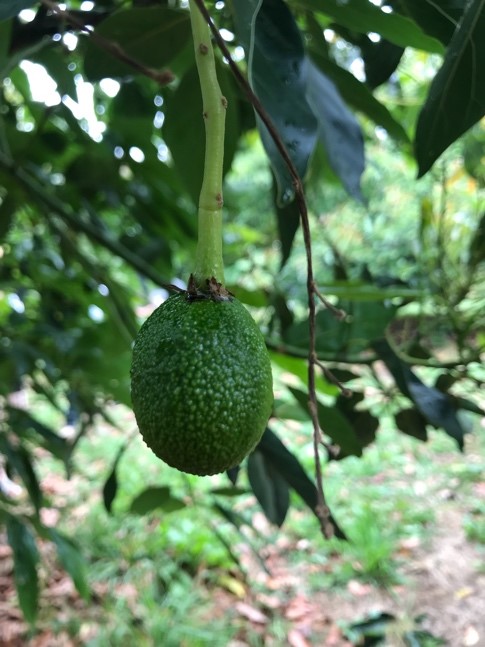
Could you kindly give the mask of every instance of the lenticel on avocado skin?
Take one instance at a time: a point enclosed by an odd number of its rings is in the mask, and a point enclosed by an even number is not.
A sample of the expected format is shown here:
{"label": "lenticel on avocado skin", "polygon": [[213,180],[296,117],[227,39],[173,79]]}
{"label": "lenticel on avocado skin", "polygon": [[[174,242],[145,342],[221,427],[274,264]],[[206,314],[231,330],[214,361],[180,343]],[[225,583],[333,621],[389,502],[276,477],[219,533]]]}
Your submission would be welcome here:
{"label": "lenticel on avocado skin", "polygon": [[273,400],[271,365],[262,334],[249,313],[237,299],[217,301],[212,299],[188,300],[184,293],[169,297],[145,322],[135,340],[131,372],[131,392],[133,408],[140,431],[146,443],[160,459],[182,471],[199,475],[208,475],[222,472],[238,464],[259,442],[271,412]]}

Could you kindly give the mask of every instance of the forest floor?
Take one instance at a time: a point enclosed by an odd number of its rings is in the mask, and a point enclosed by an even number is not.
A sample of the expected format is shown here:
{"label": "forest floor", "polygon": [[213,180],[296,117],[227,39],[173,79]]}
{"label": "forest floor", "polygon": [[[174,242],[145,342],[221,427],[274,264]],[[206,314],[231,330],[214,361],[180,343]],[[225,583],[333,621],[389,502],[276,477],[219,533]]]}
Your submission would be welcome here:
{"label": "forest floor", "polygon": [[[37,628],[29,631],[18,608],[13,581],[13,559],[5,537],[0,535],[0,647],[145,646],[180,647],[248,647],[288,645],[292,647],[345,647],[376,644],[371,635],[382,637],[382,645],[485,647],[485,459],[479,434],[468,437],[465,454],[460,454],[443,435],[436,433],[428,445],[388,433],[361,458],[332,463],[326,468],[332,506],[351,540],[348,544],[319,538],[316,521],[296,500],[282,529],[275,529],[267,521],[252,496],[246,494],[233,504],[251,518],[251,526],[239,533],[219,525],[240,565],[230,564],[220,544],[211,537],[208,519],[197,507],[165,516],[132,517],[123,512],[124,502],[142,486],[170,473],[149,461],[146,467],[127,461],[119,477],[125,491],[113,516],[105,514],[99,495],[120,441],[120,433],[103,427],[80,448],[92,463],[71,481],[47,462],[40,479],[49,504],[42,513],[45,525],[59,526],[80,543],[87,558],[91,595],[88,601],[80,599],[69,576],[59,567],[52,544],[41,542],[41,606]],[[136,440],[132,455],[143,451]]]}

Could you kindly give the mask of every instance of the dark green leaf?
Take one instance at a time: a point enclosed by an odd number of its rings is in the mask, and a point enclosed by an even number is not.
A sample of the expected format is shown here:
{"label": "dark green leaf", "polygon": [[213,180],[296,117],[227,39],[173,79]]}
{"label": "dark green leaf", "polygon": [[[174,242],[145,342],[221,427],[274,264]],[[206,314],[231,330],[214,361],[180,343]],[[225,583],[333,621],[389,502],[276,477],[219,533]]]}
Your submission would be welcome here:
{"label": "dark green leaf", "polygon": [[42,502],[42,496],[37,477],[33,468],[31,458],[28,452],[22,445],[14,446],[8,441],[5,435],[0,434],[0,451],[5,454],[8,464],[13,471],[19,475],[23,482],[29,494],[30,500],[38,512]]}
{"label": "dark green leaf", "polygon": [[420,0],[401,0],[402,7],[426,33],[438,39],[446,45],[451,39],[467,3],[467,0],[441,0],[437,3]]}
{"label": "dark green leaf", "polygon": [[212,507],[220,516],[234,526],[238,530],[240,531],[242,525],[246,524],[246,520],[240,514],[225,506],[220,504],[219,502],[215,502]]}
{"label": "dark green leaf", "polygon": [[280,268],[283,268],[290,255],[294,239],[300,223],[300,213],[298,204],[295,200],[288,204],[280,204],[278,197],[278,187],[273,174],[273,199],[277,222],[279,239],[281,243],[281,261]]}
{"label": "dark green leaf", "polygon": [[343,3],[338,0],[326,0],[324,4],[317,0],[296,0],[296,4],[312,11],[323,13],[329,16],[342,26],[359,33],[376,32],[389,41],[403,47],[412,47],[435,53],[442,53],[443,48],[440,42],[424,33],[413,21],[394,12],[386,13],[368,0],[353,0]]}
{"label": "dark green leaf", "polygon": [[426,425],[426,419],[416,408],[411,408],[407,409],[404,409],[395,414],[394,419],[399,430],[408,435],[423,441],[427,441],[428,437]]}
{"label": "dark green leaf", "polygon": [[416,129],[415,144],[415,154],[419,168],[418,177],[424,175],[445,149],[485,114],[485,67],[482,63],[485,58],[485,0],[471,0],[450,42],[443,64],[433,80],[425,104],[420,113]]}
{"label": "dark green leaf", "polygon": [[443,393],[434,387],[427,387],[396,354],[385,339],[373,342],[372,346],[388,368],[401,392],[413,402],[418,410],[430,425],[443,428],[449,436],[455,439],[459,447],[463,450],[465,429],[457,416],[456,408],[453,404],[453,401],[448,394]]}
{"label": "dark green leaf", "polygon": [[57,85],[57,89],[60,94],[70,96],[73,100],[77,101],[77,94],[76,85],[74,79],[74,74],[68,68],[69,61],[68,57],[69,55],[66,49],[59,47],[54,46],[50,47],[45,47],[30,57],[33,62],[43,65],[46,69],[49,75],[53,78]]}
{"label": "dark green leaf", "polygon": [[410,143],[409,137],[401,124],[392,115],[387,108],[375,98],[366,85],[355,78],[353,74],[344,69],[329,59],[312,50],[312,57],[318,66],[336,85],[343,98],[347,103],[363,113],[378,125],[384,128],[392,137],[398,141],[406,144]]}
{"label": "dark green leaf", "polygon": [[[273,466],[302,499],[309,508],[315,513],[317,502],[317,492],[315,484],[308,476],[298,460],[285,446],[274,432],[267,428],[264,433],[260,442],[257,448]],[[334,528],[335,536],[341,539],[345,539],[345,535],[331,515],[330,516],[330,522]]]}
{"label": "dark green leaf", "polygon": [[[300,176],[304,177],[310,157],[317,141],[317,122],[305,96],[306,87],[305,54],[300,33],[288,6],[281,0],[264,0],[261,4],[256,0],[234,0],[236,30],[247,54],[251,85],[275,126]],[[288,169],[267,129],[258,118],[258,125],[262,141],[272,165],[278,188],[278,203],[284,204],[292,200],[294,193],[293,184]]]}
{"label": "dark green leaf", "polygon": [[346,106],[334,84],[307,58],[305,62],[306,96],[308,103],[318,122],[318,135],[324,145],[331,168],[339,178],[349,195],[359,200],[363,199],[360,188],[360,179],[365,166],[363,139],[360,127],[356,119]]}
{"label": "dark green leaf", "polygon": [[37,4],[39,0],[2,0],[0,7],[0,21],[5,20],[12,17],[17,15],[21,10],[28,8]]}
{"label": "dark green leaf", "polygon": [[[319,423],[323,433],[330,437],[334,443],[340,447],[339,459],[351,455],[362,456],[362,446],[357,435],[356,431],[351,423],[345,415],[339,411],[336,406],[331,407],[324,405],[318,401],[318,413]],[[295,388],[289,388],[291,392],[302,408],[307,411],[308,409],[308,394]]]}
{"label": "dark green leaf", "polygon": [[168,486],[148,488],[135,497],[132,502],[130,508],[130,513],[142,515],[158,510],[161,510],[166,513],[172,512],[186,507],[186,504],[181,500],[172,496]]}
{"label": "dark green leaf", "polygon": [[[198,76],[197,68],[194,64],[185,74],[173,95],[167,97],[165,111],[166,117],[163,128],[163,136],[169,148],[178,171],[194,203],[198,204],[203,175],[205,151],[205,137],[201,91]],[[234,87],[234,83],[226,68],[218,65],[217,74],[222,93],[226,98],[228,103],[226,115],[224,146],[224,174],[228,171],[232,162],[240,132],[237,94]]]}
{"label": "dark green leaf", "polygon": [[485,211],[481,216],[478,226],[471,241],[469,249],[469,258],[468,262],[469,266],[473,268],[485,260]]}
{"label": "dark green leaf", "polygon": [[249,456],[247,467],[249,482],[256,497],[269,521],[279,526],[283,525],[289,506],[289,491],[287,482],[273,466],[271,461],[266,459],[264,454],[257,449]]}
{"label": "dark green leaf", "polygon": [[[364,394],[360,392],[352,392],[351,396],[347,397],[341,394],[337,398],[335,405],[340,412],[347,418],[353,427],[359,443],[362,448],[366,447],[375,440],[376,433],[379,426],[379,420],[368,410],[358,408],[364,400]],[[331,370],[337,377],[338,371]],[[344,458],[340,454],[337,459]]]}
{"label": "dark green leaf", "polygon": [[371,42],[369,38],[365,47],[362,47],[362,55],[364,62],[364,70],[366,83],[370,88],[374,89],[388,80],[396,70],[403,56],[405,49],[382,38],[378,43]]}
{"label": "dark green leaf", "polygon": [[117,469],[120,461],[131,441],[128,441],[120,447],[113,463],[112,469],[103,487],[103,503],[108,513],[112,513],[112,505],[117,493],[118,487]]}
{"label": "dark green leaf", "polygon": [[64,462],[67,471],[69,474],[69,461],[71,453],[71,447],[65,439],[58,435],[51,429],[31,416],[27,411],[10,406],[7,409],[10,424],[20,436],[26,435],[33,431],[42,439],[42,445],[55,456]]}
{"label": "dark green leaf", "polygon": [[13,551],[14,565],[14,575],[17,592],[21,609],[26,620],[30,623],[34,623],[37,614],[38,604],[38,586],[37,565],[39,557],[34,537],[28,527],[16,517],[9,516],[7,523],[7,533],[8,541]]}
{"label": "dark green leaf", "polygon": [[234,486],[232,487],[222,487],[214,488],[210,490],[211,494],[220,496],[231,497],[236,497],[248,493],[248,490],[244,488]]}
{"label": "dark green leaf", "polygon": [[[131,57],[146,66],[157,69],[166,66],[184,47],[190,36],[190,24],[188,12],[156,6],[120,10],[107,18],[95,30],[98,35],[116,43]],[[107,77],[114,78],[124,77],[139,73],[132,67],[116,58],[98,45],[93,39],[89,39],[84,62],[84,67],[87,78],[93,82]]]}
{"label": "dark green leaf", "polygon": [[88,599],[89,595],[89,588],[86,577],[86,563],[77,545],[70,539],[52,528],[50,528],[48,533],[51,540],[56,546],[59,560],[64,569],[68,572],[71,577],[78,592],[84,599]]}

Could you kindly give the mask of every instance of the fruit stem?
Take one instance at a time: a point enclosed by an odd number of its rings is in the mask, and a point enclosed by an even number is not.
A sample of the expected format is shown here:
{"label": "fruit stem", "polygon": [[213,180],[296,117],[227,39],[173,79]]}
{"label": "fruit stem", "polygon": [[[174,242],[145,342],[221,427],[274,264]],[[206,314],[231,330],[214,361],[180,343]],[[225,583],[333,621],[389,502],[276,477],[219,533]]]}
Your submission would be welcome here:
{"label": "fruit stem", "polygon": [[222,247],[222,208],[223,204],[222,189],[224,145],[225,115],[227,102],[221,92],[217,78],[215,60],[209,27],[194,0],[189,0],[192,31],[196,61],[201,88],[206,139],[204,170],[198,210],[198,242],[195,262],[194,275],[195,282],[203,289],[206,285],[206,281],[214,277],[220,284],[224,282]]}

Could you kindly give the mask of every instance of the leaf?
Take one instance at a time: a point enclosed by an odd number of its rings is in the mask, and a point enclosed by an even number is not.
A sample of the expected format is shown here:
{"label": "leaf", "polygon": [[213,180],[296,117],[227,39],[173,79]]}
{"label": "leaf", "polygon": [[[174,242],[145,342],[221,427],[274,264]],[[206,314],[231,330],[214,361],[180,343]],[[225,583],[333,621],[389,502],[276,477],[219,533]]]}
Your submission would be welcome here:
{"label": "leaf", "polygon": [[378,125],[385,129],[389,135],[399,142],[409,144],[410,140],[401,123],[396,120],[387,108],[375,98],[366,85],[354,77],[354,75],[314,50],[312,50],[312,58],[322,72],[324,72],[336,85],[342,97],[347,103],[363,113]]}
{"label": "leaf", "polygon": [[[267,428],[264,433],[260,442],[256,447],[274,467],[302,499],[315,515],[317,501],[317,492],[315,484],[308,476],[298,460],[285,446],[273,431]],[[333,527],[336,538],[345,539],[345,535],[331,515],[330,514],[329,520]]]}
{"label": "leaf", "polygon": [[249,457],[247,467],[249,481],[253,491],[265,514],[269,521],[279,526],[283,525],[289,506],[289,491],[287,482],[273,466],[271,461],[265,459],[264,454],[256,449]]}
{"label": "leaf", "polygon": [[222,487],[214,488],[210,490],[211,494],[219,496],[232,497],[236,497],[242,494],[248,494],[249,490],[239,487],[234,486],[230,487]]}
{"label": "leaf", "polygon": [[278,187],[273,174],[273,203],[276,215],[278,229],[278,233],[281,245],[281,256],[280,269],[283,268],[290,255],[293,243],[293,241],[300,224],[300,213],[298,203],[294,200],[288,204],[281,204],[278,198]]}
{"label": "leaf", "polygon": [[396,424],[399,430],[406,434],[424,442],[428,440],[428,435],[426,425],[426,419],[416,408],[407,408],[398,412],[394,417]]}
{"label": "leaf", "polygon": [[485,211],[481,216],[476,230],[470,243],[469,250],[469,257],[468,264],[470,268],[474,268],[479,264],[485,260]]}
{"label": "leaf", "polygon": [[366,38],[366,44],[361,50],[364,63],[364,69],[366,84],[373,90],[388,80],[396,70],[406,49],[383,39],[375,43]]}
{"label": "leaf", "polygon": [[131,442],[131,440],[127,440],[119,449],[112,466],[112,469],[103,487],[103,503],[108,513],[112,513],[112,505],[117,493],[118,487],[117,469],[121,459]]}
{"label": "leaf", "polygon": [[50,539],[56,546],[58,556],[61,564],[66,571],[71,577],[78,592],[84,599],[88,599],[90,592],[86,577],[86,563],[77,545],[69,538],[50,527],[48,534]]}
{"label": "leaf", "polygon": [[324,144],[330,165],[342,183],[349,195],[359,200],[363,200],[360,188],[360,179],[365,167],[364,147],[361,129],[356,119],[346,106],[334,84],[307,58],[305,62],[306,82],[306,98],[317,120],[319,137]]}
{"label": "leaf", "polygon": [[[318,401],[317,404],[319,423],[323,433],[330,437],[334,443],[340,447],[339,459],[351,455],[362,456],[362,446],[354,429],[351,423],[344,414],[340,412],[336,406],[327,406]],[[291,392],[300,405],[304,410],[308,411],[308,394],[298,389],[290,388]]]}
{"label": "leaf", "polygon": [[37,4],[38,0],[2,0],[0,8],[0,21],[2,21],[15,16],[23,10]]}
{"label": "leaf", "polygon": [[74,73],[70,71],[68,67],[69,61],[69,56],[68,51],[60,47],[52,46],[54,47],[45,47],[30,57],[29,59],[44,66],[50,76],[53,78],[57,85],[57,89],[60,94],[70,96],[74,101],[78,101],[76,85],[74,78]]}
{"label": "leaf", "polygon": [[42,496],[37,477],[33,468],[31,458],[28,452],[22,445],[14,446],[8,441],[6,435],[0,435],[0,450],[6,457],[9,465],[13,470],[22,480],[29,494],[30,500],[38,512],[42,503]]}
{"label": "leaf", "polygon": [[462,15],[468,0],[442,0],[438,3],[430,2],[423,2],[423,0],[401,0],[403,8],[425,32],[438,39],[446,45],[450,40]]}
{"label": "leaf", "polygon": [[[194,203],[198,204],[202,181],[204,167],[205,149],[205,133],[204,129],[202,100],[197,69],[194,63],[184,75],[174,93],[166,98],[165,117],[163,128],[163,136],[169,148],[178,171]],[[222,93],[226,98],[228,104],[226,115],[224,146],[224,174],[229,170],[236,148],[240,132],[238,101],[232,78],[226,69],[221,65],[217,65],[217,76]]]}
{"label": "leaf", "polygon": [[38,586],[37,565],[39,557],[34,537],[28,527],[17,518],[10,515],[7,520],[7,533],[8,541],[13,551],[14,565],[14,575],[17,592],[21,609],[26,620],[30,623],[34,623],[36,618],[38,607]]}
{"label": "leaf", "polygon": [[[300,33],[288,6],[281,0],[234,0],[236,31],[246,51],[251,85],[272,121],[282,140],[299,174],[303,178],[317,140],[317,121],[305,98],[306,84],[304,64],[305,54]],[[278,203],[282,205],[291,201],[294,196],[293,183],[286,165],[269,133],[258,117],[257,121],[261,139],[271,163],[277,184]]]}
{"label": "leaf", "polygon": [[[95,33],[104,38],[119,44],[128,55],[145,66],[158,69],[167,65],[184,47],[190,36],[190,19],[187,11],[179,11],[165,7],[153,6],[120,10],[110,16],[96,27]],[[97,81],[104,78],[121,78],[139,73],[131,67],[116,58],[98,45],[93,39],[89,39],[84,60],[84,70],[89,81]]]}
{"label": "leaf", "polygon": [[14,428],[19,435],[24,435],[33,431],[43,440],[42,445],[54,456],[63,461],[67,473],[70,473],[69,461],[71,453],[71,447],[65,439],[58,435],[51,429],[31,416],[27,411],[10,406],[6,406],[6,410],[8,413],[9,424]]}
{"label": "leaf", "polygon": [[485,58],[485,0],[471,0],[451,40],[442,65],[433,80],[425,103],[418,118],[415,140],[415,156],[418,163],[418,177],[424,176],[444,150],[485,114],[485,66],[481,63]]}
{"label": "leaf", "polygon": [[182,500],[171,496],[169,486],[163,486],[159,487],[149,487],[132,500],[129,513],[143,515],[158,509],[162,510],[167,513],[179,510],[187,506]]}
{"label": "leaf", "polygon": [[425,34],[415,22],[408,18],[400,15],[396,12],[386,13],[368,0],[349,0],[345,2],[338,0],[326,0],[324,4],[317,0],[296,0],[296,5],[314,12],[324,13],[341,25],[353,31],[360,33],[376,32],[383,38],[402,47],[412,47],[435,53],[443,53],[443,47],[439,41]]}
{"label": "leaf", "polygon": [[397,355],[385,339],[373,342],[372,346],[389,370],[401,392],[415,404],[416,408],[424,417],[428,424],[443,428],[448,435],[455,439],[460,449],[463,450],[465,430],[457,415],[456,407],[453,405],[453,401],[448,394],[443,393],[436,388],[426,386]]}

